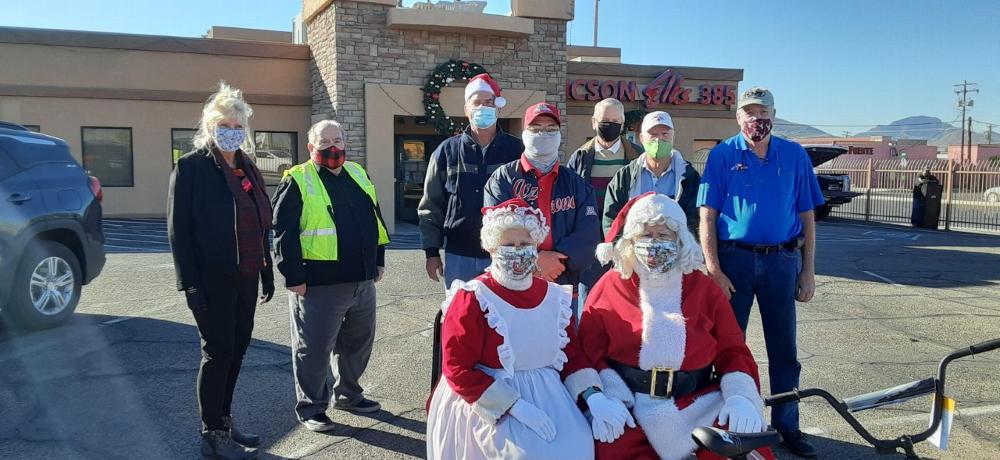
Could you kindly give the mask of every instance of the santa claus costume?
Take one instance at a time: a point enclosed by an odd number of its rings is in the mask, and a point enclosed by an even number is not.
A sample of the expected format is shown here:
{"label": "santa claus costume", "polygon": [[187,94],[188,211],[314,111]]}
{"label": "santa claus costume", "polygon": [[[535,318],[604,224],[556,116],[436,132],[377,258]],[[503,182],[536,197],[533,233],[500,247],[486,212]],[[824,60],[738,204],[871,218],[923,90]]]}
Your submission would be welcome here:
{"label": "santa claus costume", "polygon": [[[576,403],[582,393],[591,411],[613,415],[603,419],[611,425],[624,424],[629,415],[624,405],[597,392],[600,387],[599,376],[585,357],[575,338],[570,287],[553,284],[532,275],[536,267],[537,247],[549,232],[541,212],[518,198],[484,210],[482,241],[484,249],[491,253],[492,261],[487,273],[467,283],[456,281],[451,289],[442,327],[443,379],[436,387],[429,403],[427,427],[427,457],[431,459],[591,459],[595,456],[592,430]],[[501,234],[511,229],[523,229],[530,235],[529,242],[518,246],[500,246]]]}
{"label": "santa claus costume", "polygon": [[[700,248],[686,227],[686,216],[680,207],[667,196],[649,193],[634,198],[623,208],[597,252],[603,264],[613,260],[615,267],[602,277],[588,297],[577,334],[587,356],[599,372],[605,395],[619,399],[629,407],[640,427],[626,430],[613,444],[596,443],[597,459],[682,459],[694,453],[700,458],[719,458],[710,452],[698,451],[690,433],[698,426],[727,426],[734,431],[751,432],[764,430],[757,367],[729,304],[718,285],[698,269],[704,264]],[[675,238],[650,237],[647,226],[665,224]],[[769,450],[753,452],[754,458],[774,458]]]}

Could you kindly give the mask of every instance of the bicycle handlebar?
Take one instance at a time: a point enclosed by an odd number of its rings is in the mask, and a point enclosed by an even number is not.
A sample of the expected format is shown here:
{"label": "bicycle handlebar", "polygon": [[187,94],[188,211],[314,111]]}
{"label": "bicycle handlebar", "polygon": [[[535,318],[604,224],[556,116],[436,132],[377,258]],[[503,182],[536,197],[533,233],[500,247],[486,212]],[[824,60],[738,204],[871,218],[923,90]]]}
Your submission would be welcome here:
{"label": "bicycle handlebar", "polygon": [[976,354],[980,353],[994,350],[1000,348],[1000,338],[986,341],[973,345],[969,347],[970,354]]}

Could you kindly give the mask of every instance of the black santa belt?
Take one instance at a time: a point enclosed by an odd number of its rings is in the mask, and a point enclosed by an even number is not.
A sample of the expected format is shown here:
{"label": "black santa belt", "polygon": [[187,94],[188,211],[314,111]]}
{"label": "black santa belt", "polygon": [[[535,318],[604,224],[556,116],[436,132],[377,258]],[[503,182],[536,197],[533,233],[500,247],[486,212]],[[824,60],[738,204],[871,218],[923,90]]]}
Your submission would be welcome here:
{"label": "black santa belt", "polygon": [[679,398],[699,391],[712,384],[715,380],[712,366],[692,371],[680,371],[663,367],[655,367],[650,370],[645,370],[612,360],[608,360],[610,367],[616,371],[631,390],[637,393],[648,394],[653,398],[660,399]]}

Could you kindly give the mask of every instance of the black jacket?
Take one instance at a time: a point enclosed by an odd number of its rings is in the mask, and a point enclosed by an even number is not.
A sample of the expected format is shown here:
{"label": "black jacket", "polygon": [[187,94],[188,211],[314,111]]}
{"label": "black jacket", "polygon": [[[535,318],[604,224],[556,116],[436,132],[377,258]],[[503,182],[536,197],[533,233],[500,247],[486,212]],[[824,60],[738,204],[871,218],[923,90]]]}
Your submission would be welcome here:
{"label": "black jacket", "polygon": [[[180,157],[170,177],[168,196],[168,236],[172,251],[177,279],[178,291],[201,284],[201,280],[208,274],[237,274],[238,268],[235,205],[234,198],[226,182],[223,171],[210,150],[196,150]],[[262,271],[262,277],[273,276],[269,238],[264,237],[266,265]],[[264,184],[264,179],[252,161],[245,161],[243,167],[257,178],[257,183]]]}
{"label": "black jacket", "polygon": [[378,222],[375,217],[384,224],[379,207],[373,204],[371,199],[345,170],[336,176],[325,168],[320,168],[319,177],[330,198],[333,209],[333,218],[337,233],[338,261],[303,260],[299,234],[303,204],[299,186],[290,175],[281,181],[274,196],[275,261],[285,280],[286,287],[302,285],[313,286],[365,281],[377,278],[377,267],[384,267],[385,246],[378,245]]}
{"label": "black jacket", "polygon": [[[612,223],[621,209],[629,200],[631,188],[637,179],[642,167],[641,162],[645,161],[645,156],[641,155],[620,170],[613,177],[608,185],[607,194],[605,198],[602,227],[605,233],[609,230]],[[700,176],[689,162],[684,161],[685,166],[676,200],[687,216],[687,226],[696,238],[698,237],[699,213],[696,200],[700,183]]]}
{"label": "black jacket", "polygon": [[462,134],[449,138],[442,142],[430,157],[425,179],[424,194],[418,206],[419,226],[422,237],[422,247],[428,257],[438,257],[440,248],[444,247],[447,252],[464,256],[486,258],[490,256],[481,248],[480,235],[482,223],[483,189],[491,174],[502,165],[518,159],[524,149],[521,140],[498,129],[495,139],[483,150],[469,133],[468,129]]}

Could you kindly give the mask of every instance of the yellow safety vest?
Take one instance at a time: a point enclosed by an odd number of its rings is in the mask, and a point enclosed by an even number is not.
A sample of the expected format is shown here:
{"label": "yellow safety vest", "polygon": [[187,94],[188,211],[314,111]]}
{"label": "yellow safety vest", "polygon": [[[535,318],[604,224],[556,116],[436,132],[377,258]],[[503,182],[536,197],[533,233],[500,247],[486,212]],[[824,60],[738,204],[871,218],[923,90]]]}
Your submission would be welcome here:
{"label": "yellow safety vest", "polygon": [[[338,261],[338,245],[336,228],[333,220],[331,200],[319,176],[317,167],[311,160],[284,171],[283,176],[291,176],[296,181],[302,198],[303,206],[300,221],[300,241],[303,259],[329,261]],[[343,168],[371,199],[374,205],[378,205],[375,188],[360,165],[354,162],[348,161],[344,163]],[[379,234],[378,245],[385,245],[389,243],[387,231],[382,222],[375,213]]]}

